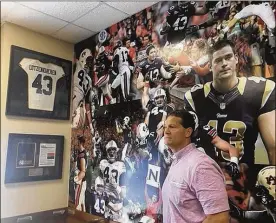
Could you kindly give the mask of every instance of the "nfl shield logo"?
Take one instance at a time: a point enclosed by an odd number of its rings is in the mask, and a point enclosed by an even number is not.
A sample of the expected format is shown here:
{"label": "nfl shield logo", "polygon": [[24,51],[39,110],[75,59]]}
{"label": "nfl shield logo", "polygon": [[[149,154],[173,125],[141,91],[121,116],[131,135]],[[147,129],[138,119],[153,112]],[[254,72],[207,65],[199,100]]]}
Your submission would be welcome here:
{"label": "nfl shield logo", "polygon": [[220,109],[225,109],[226,105],[225,103],[220,103]]}

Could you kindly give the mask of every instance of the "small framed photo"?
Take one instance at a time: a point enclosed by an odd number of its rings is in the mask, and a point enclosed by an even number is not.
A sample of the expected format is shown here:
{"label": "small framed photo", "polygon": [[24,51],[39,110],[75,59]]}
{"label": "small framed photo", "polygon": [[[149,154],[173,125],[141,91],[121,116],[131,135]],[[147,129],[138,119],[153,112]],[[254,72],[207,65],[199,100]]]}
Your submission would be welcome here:
{"label": "small framed photo", "polygon": [[52,135],[19,134],[14,133],[10,133],[8,143],[7,157],[5,179],[5,183],[10,183],[32,181],[48,180],[61,179],[62,177],[63,154],[64,146],[64,136]]}
{"label": "small framed photo", "polygon": [[6,115],[32,117],[53,119],[68,120],[70,116],[71,78],[72,80],[72,62],[67,60],[16,46],[11,46],[11,54],[9,76],[8,91],[6,109]]}

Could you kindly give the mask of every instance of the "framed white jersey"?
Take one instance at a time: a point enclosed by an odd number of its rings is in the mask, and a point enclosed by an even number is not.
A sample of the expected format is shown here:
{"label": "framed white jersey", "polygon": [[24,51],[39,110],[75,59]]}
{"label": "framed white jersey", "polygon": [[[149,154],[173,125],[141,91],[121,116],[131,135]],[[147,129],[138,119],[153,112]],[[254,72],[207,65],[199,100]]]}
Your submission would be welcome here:
{"label": "framed white jersey", "polygon": [[62,67],[49,63],[46,64],[34,59],[23,58],[20,63],[21,68],[27,73],[28,77],[28,108],[33,109],[49,111],[53,111],[55,95],[56,91],[56,84],[58,80],[64,75],[64,71]]}
{"label": "framed white jersey", "polygon": [[62,119],[64,120],[69,119],[70,110],[70,106],[72,66],[71,62],[63,59],[33,51],[15,46],[12,46],[11,51],[10,70],[6,115],[10,115],[58,119]]}

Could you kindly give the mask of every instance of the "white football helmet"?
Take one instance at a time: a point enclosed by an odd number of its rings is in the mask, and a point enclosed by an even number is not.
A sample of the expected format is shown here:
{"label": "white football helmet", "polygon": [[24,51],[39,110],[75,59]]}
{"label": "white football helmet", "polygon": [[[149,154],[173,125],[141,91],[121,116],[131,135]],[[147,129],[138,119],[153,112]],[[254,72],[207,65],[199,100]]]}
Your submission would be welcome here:
{"label": "white football helmet", "polygon": [[163,156],[166,164],[169,165],[172,163],[173,157],[173,153],[169,150],[168,146],[164,143],[164,138],[163,136],[159,142],[158,146],[158,150]]}
{"label": "white football helmet", "polygon": [[113,140],[112,140],[108,142],[106,146],[106,149],[108,161],[113,162],[115,162],[117,158],[119,149],[117,146],[116,142]]}
{"label": "white football helmet", "polygon": [[104,180],[100,177],[98,176],[95,180],[95,191],[100,194],[102,194],[104,191]]}
{"label": "white football helmet", "polygon": [[276,200],[276,166],[268,166],[260,170],[258,174],[257,179],[256,185],[261,185],[268,189],[270,195]]}
{"label": "white football helmet", "polygon": [[137,130],[136,135],[138,139],[145,139],[149,134],[149,130],[147,125],[145,124],[147,123],[140,123],[137,128]]}
{"label": "white football helmet", "polygon": [[127,124],[125,125],[129,124],[130,121],[130,117],[129,116],[125,116],[124,119],[124,124]]}
{"label": "white football helmet", "polygon": [[197,116],[196,113],[192,112],[194,111],[189,111],[189,113],[193,115],[195,123],[195,126],[194,131],[196,131],[199,125],[199,121]]}
{"label": "white football helmet", "polygon": [[165,90],[160,88],[161,89],[157,89],[154,94],[154,102],[157,107],[161,107],[165,106],[166,100],[166,94]]}
{"label": "white football helmet", "polygon": [[79,62],[82,68],[86,68],[87,66],[87,59],[88,57],[92,57],[92,53],[91,50],[86,48],[87,49],[84,49],[81,53],[79,57]]}

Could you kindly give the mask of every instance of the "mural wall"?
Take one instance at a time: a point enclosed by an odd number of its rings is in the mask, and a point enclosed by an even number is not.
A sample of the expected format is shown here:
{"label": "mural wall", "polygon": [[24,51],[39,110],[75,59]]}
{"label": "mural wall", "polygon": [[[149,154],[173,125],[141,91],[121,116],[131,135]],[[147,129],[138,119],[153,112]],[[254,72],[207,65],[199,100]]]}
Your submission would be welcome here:
{"label": "mural wall", "polygon": [[[77,209],[118,222],[162,222],[162,202],[161,189],[173,159],[171,150],[164,144],[162,124],[170,112],[176,109],[183,108],[196,112],[198,119],[197,135],[193,138],[194,143],[218,162],[224,172],[231,211],[231,222],[276,222],[275,167],[275,67],[276,63],[275,28],[276,3],[232,1],[180,2],[160,2],[104,30],[98,34],[76,45],[72,127],[72,145],[70,183],[70,202],[75,203]],[[209,58],[208,48],[223,39],[231,40],[234,44],[235,55],[230,47],[230,54],[222,59]],[[235,151],[223,151],[213,145],[208,134],[209,128],[216,128],[219,136],[235,147]],[[233,70],[226,66],[214,76],[214,64],[224,63],[236,57],[238,61]],[[220,90],[225,89],[234,78],[238,83],[222,94]],[[235,153],[239,156],[236,160]]]}

